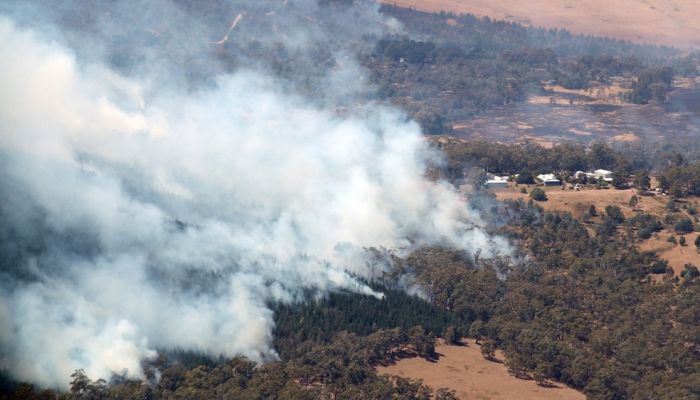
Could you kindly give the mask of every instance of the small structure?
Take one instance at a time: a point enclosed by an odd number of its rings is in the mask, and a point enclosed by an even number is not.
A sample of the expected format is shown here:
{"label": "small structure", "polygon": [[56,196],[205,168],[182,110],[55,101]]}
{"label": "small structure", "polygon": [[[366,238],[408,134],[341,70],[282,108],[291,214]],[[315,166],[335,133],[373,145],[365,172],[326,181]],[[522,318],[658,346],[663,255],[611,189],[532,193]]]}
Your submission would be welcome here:
{"label": "small structure", "polygon": [[557,186],[561,185],[561,181],[553,174],[542,174],[537,176],[537,179],[542,182],[545,186]]}
{"label": "small structure", "polygon": [[490,176],[488,180],[486,182],[486,186],[488,189],[503,188],[507,188],[508,178],[509,177],[501,177],[497,176],[493,175],[495,176]]}
{"label": "small structure", "polygon": [[596,171],[590,172],[576,171],[574,175],[574,179],[579,179],[584,176],[589,179],[595,179],[599,181],[612,182],[613,180],[612,176],[613,172],[607,170],[601,169],[597,169]]}
{"label": "small structure", "polygon": [[612,176],[613,172],[606,170],[602,169],[598,169],[593,172],[593,175],[597,178],[595,179],[602,180],[608,182],[612,182],[613,180]]}

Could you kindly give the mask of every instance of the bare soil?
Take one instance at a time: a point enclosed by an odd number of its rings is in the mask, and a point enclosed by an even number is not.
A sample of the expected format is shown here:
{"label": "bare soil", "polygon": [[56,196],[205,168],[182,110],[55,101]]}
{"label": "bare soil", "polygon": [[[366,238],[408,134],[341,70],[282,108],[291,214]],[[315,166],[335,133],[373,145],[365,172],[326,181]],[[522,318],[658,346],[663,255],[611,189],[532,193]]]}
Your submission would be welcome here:
{"label": "bare soil", "polygon": [[383,2],[430,12],[443,11],[450,11],[458,13],[467,13],[526,24],[551,28],[563,28],[575,33],[614,37],[640,43],[650,43],[683,47],[700,47],[700,3],[695,0],[590,0],[583,1],[573,0],[469,0],[381,0]]}
{"label": "bare soil", "polygon": [[[452,346],[439,342],[435,350],[440,354],[439,361],[430,361],[418,357],[402,360],[395,364],[387,367],[379,367],[378,372],[382,374],[423,380],[424,383],[434,389],[447,388],[455,390],[459,398],[463,400],[509,400],[513,399],[526,400],[582,400],[586,397],[581,393],[562,384],[553,383],[552,387],[541,387],[531,380],[522,380],[509,375],[505,366],[500,362],[487,361],[481,354],[480,347],[472,340],[463,340],[464,346]],[[502,360],[502,354],[497,352],[497,357]]]}

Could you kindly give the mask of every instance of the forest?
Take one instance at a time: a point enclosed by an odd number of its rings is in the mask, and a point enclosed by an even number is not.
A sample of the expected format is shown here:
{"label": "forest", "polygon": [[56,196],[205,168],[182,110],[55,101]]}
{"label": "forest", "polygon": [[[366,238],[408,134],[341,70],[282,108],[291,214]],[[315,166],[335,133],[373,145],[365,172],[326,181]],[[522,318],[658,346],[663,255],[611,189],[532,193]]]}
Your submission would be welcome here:
{"label": "forest", "polygon": [[[160,374],[160,379],[144,383],[115,378],[110,382],[92,382],[79,370],[72,377],[71,392],[62,394],[21,385],[3,395],[4,399],[34,398],[99,399],[156,398],[243,398],[296,399],[325,398],[416,399],[429,398],[431,390],[420,383],[378,376],[372,367],[413,354],[432,358],[434,337],[443,337],[450,341],[465,335],[480,339],[485,357],[497,347],[506,351],[506,364],[513,375],[545,383],[551,378],[583,391],[590,399],[691,399],[700,396],[700,274],[693,265],[680,277],[674,276],[664,261],[651,252],[640,252],[630,231],[615,228],[621,224],[605,213],[594,223],[596,234],[589,234],[582,221],[569,214],[544,212],[537,204],[521,202],[492,203],[493,227],[520,243],[518,253],[530,256],[517,263],[507,259],[486,259],[445,248],[422,248],[403,259],[395,259],[393,273],[373,284],[387,296],[383,299],[347,293],[335,293],[314,302],[275,306],[275,345],[282,360],[258,366],[244,358],[214,359],[188,352],[165,354],[145,365],[150,374]],[[423,291],[421,299],[390,287],[398,284],[397,278],[410,273]],[[450,391],[440,391],[438,399],[452,399]],[[656,284],[651,278],[654,274],[664,278]]]}

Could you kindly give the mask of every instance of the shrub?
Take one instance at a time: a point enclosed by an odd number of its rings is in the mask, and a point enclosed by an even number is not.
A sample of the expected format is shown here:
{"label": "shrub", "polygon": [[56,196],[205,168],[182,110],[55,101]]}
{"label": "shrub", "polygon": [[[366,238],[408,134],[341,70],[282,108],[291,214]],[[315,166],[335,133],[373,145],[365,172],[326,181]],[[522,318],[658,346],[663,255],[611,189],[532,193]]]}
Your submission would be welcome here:
{"label": "shrub", "polygon": [[682,246],[686,246],[687,244],[686,238],[685,236],[681,236],[679,240],[679,244]]}
{"label": "shrub", "polygon": [[675,236],[672,235],[668,237],[667,242],[675,244],[677,244],[677,242]]}
{"label": "shrub", "polygon": [[654,262],[651,267],[651,273],[654,274],[663,274],[667,272],[668,268],[668,262],[664,260],[659,260],[655,262]]}
{"label": "shrub", "polygon": [[625,218],[619,206],[610,205],[605,208],[606,215],[608,216],[617,223],[621,223],[625,221]]}
{"label": "shrub", "polygon": [[591,205],[589,209],[589,215],[592,217],[596,217],[597,215],[597,211],[595,205]]}
{"label": "shrub", "polygon": [[548,199],[545,192],[540,188],[535,188],[530,192],[530,196],[533,200],[538,201],[545,201]]}
{"label": "shrub", "polygon": [[676,212],[677,210],[677,206],[675,200],[672,199],[668,201],[666,205],[666,210],[668,210],[670,212]]}
{"label": "shrub", "polygon": [[674,225],[674,229],[676,232],[683,233],[689,233],[694,231],[694,228],[693,223],[690,219],[686,218],[684,218],[680,220]]}

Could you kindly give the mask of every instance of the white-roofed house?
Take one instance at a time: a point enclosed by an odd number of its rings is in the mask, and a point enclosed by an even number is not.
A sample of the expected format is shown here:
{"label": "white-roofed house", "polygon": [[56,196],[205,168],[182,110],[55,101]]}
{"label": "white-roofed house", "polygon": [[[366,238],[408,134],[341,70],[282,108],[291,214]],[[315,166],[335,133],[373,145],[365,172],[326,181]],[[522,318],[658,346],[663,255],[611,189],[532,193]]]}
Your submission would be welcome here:
{"label": "white-roofed house", "polygon": [[541,174],[537,176],[537,179],[542,182],[545,186],[557,186],[561,185],[561,181],[553,174]]}
{"label": "white-roofed house", "polygon": [[507,188],[508,178],[509,177],[503,177],[495,176],[495,175],[491,177],[486,181],[486,187],[490,189],[501,188]]}

